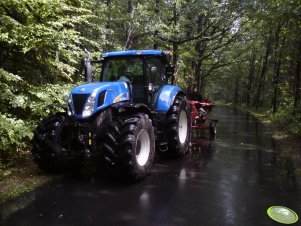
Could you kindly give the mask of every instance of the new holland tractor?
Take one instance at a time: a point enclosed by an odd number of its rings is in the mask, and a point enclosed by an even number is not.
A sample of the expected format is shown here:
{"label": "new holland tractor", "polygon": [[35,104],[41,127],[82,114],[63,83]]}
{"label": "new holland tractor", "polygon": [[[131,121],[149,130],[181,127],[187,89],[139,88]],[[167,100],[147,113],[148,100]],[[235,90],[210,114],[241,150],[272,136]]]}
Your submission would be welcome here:
{"label": "new holland tractor", "polygon": [[[68,106],[65,113],[58,113],[43,120],[37,127],[34,132],[32,153],[35,161],[42,170],[52,173],[63,173],[79,167],[85,158],[100,152],[106,169],[113,175],[129,180],[140,180],[148,175],[154,159],[155,151],[166,157],[182,156],[187,152],[190,140],[191,120],[189,105],[184,91],[178,86],[168,84],[168,80],[173,74],[173,68],[170,64],[170,53],[156,50],[129,50],[104,53],[100,54],[100,59],[96,60],[90,59],[90,53],[85,60],[85,73],[86,83],[73,88],[68,100]],[[96,65],[100,66],[101,70],[95,70]],[[92,82],[98,77],[98,81]]]}

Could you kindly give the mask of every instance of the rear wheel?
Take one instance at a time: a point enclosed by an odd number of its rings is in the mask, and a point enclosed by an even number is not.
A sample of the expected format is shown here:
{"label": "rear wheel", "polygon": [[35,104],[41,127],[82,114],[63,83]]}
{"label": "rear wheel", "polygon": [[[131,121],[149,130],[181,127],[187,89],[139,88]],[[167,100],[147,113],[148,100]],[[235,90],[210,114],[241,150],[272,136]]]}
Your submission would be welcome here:
{"label": "rear wheel", "polygon": [[144,177],[148,175],[154,159],[155,149],[154,129],[152,123],[147,114],[140,113],[132,116],[122,117],[116,118],[109,127],[105,136],[104,149],[104,159],[107,164],[109,172],[114,174],[122,179],[135,181],[143,179]]}
{"label": "rear wheel", "polygon": [[167,128],[168,150],[159,152],[164,156],[171,157],[178,157],[182,156],[187,152],[189,147],[191,125],[189,106],[184,96],[177,96],[171,108],[167,114]]}
{"label": "rear wheel", "polygon": [[41,170],[51,173],[63,173],[79,167],[81,163],[83,158],[82,153],[83,148],[76,138],[74,134],[74,130],[72,126],[71,121],[67,115],[63,113],[59,113],[47,118],[42,121],[34,131],[34,137],[32,141],[32,152],[35,161]]}

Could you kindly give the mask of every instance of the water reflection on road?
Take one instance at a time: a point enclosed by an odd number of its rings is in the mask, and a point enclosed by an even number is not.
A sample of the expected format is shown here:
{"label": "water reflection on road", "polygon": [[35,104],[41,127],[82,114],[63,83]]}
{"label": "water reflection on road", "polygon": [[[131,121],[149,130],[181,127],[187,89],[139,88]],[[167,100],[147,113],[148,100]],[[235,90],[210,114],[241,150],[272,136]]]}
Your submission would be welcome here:
{"label": "water reflection on road", "polygon": [[281,149],[277,143],[258,121],[248,114],[235,109],[219,107],[215,117],[219,119],[218,134],[217,139],[213,141],[207,139],[208,135],[203,131],[194,131],[191,149],[188,155],[184,159],[168,160],[157,159],[150,176],[144,181],[134,184],[122,184],[107,180],[99,173],[86,177],[73,176],[67,177],[39,189],[1,207],[1,216],[0,225],[120,225],[142,226],[147,225],[190,225],[279,225],[267,217],[266,210],[271,205],[283,205],[293,209],[301,215],[300,162],[295,159],[296,155],[288,150]]}

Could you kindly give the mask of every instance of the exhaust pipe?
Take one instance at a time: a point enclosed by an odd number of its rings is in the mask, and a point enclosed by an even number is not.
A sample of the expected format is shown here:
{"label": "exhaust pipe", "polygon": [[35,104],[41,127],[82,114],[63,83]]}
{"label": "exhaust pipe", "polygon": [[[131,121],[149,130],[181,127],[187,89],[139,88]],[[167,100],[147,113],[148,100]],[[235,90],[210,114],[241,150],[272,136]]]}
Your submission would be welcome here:
{"label": "exhaust pipe", "polygon": [[86,49],[84,49],[84,51],[87,55],[88,56],[84,59],[85,69],[85,80],[87,83],[91,83],[93,82],[92,71],[92,66],[90,61],[91,57],[90,56],[90,52]]}

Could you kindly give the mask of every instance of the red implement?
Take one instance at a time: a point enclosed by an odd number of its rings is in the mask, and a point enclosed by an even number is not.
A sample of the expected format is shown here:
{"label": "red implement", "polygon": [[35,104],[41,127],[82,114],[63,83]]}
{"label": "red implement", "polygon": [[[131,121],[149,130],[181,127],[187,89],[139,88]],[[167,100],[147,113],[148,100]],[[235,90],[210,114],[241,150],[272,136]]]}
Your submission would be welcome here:
{"label": "red implement", "polygon": [[210,120],[210,123],[206,123],[208,122],[208,117],[212,111],[213,107],[214,109],[215,103],[211,101],[210,101],[206,98],[201,98],[203,97],[199,94],[195,92],[187,92],[188,101],[189,101],[191,109],[191,114],[192,128],[199,129],[209,129],[210,135],[213,139],[215,137],[216,133],[216,125],[218,121],[216,120]]}

